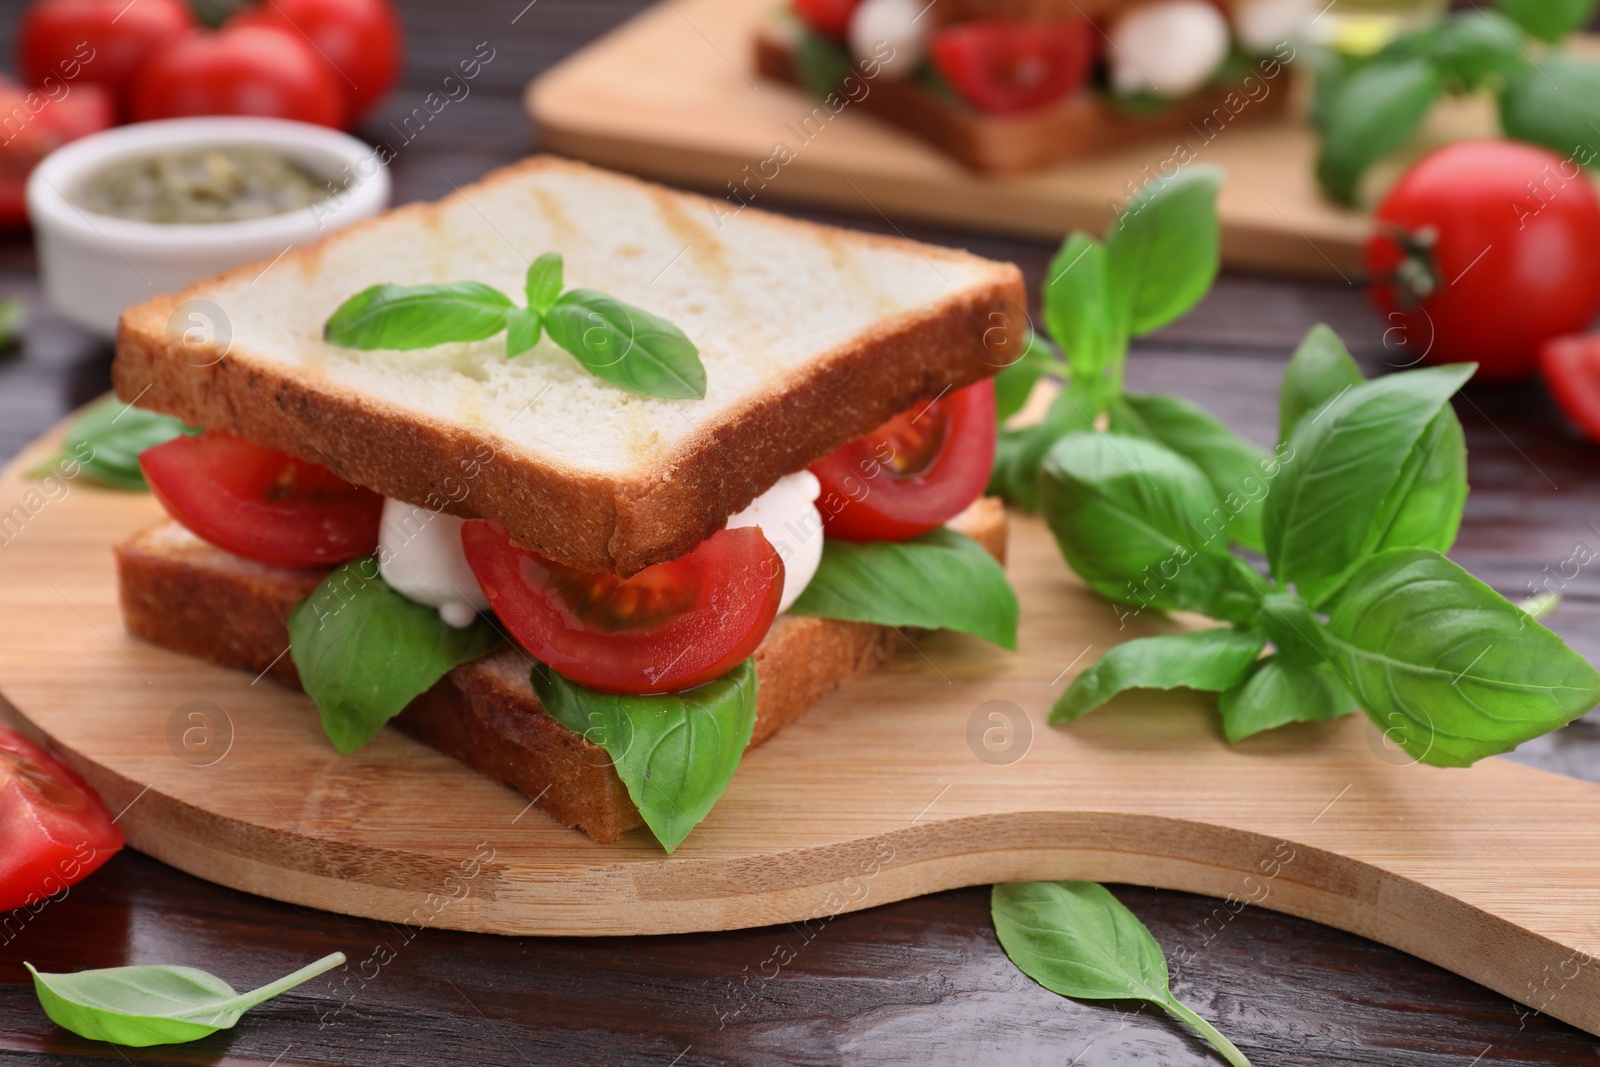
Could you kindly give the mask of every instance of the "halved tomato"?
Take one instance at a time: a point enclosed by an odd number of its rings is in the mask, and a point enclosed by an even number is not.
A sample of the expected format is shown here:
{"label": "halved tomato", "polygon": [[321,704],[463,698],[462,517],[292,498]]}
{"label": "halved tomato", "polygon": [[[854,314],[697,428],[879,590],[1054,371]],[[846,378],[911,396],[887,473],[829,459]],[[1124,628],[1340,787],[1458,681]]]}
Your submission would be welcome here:
{"label": "halved tomato", "polygon": [[810,467],[823,486],[818,502],[827,536],[853,541],[904,540],[934,529],[959,513],[983,492],[993,467],[996,444],[996,412],[993,382],[987,379],[896,415],[873,432],[847,444]]}
{"label": "halved tomato", "polygon": [[647,568],[628,578],[585,572],[555,562],[512,543],[499,522],[472,519],[462,527],[465,556],[492,607],[511,635],[534,657],[562,675],[596,690],[635,694],[683,691],[722,676],[753,652],[769,630],[780,602],[784,574],[782,560],[757,527],[721,530],[679,559]]}
{"label": "halved tomato", "polygon": [[1085,18],[1043,23],[1024,23],[983,19],[954,24],[933,34],[928,51],[936,71],[964,100],[983,111],[999,114],[1027,111],[1057,101],[1082,87],[1089,80],[1094,58],[1095,31]]}
{"label": "halved tomato", "polygon": [[124,845],[123,837],[103,803],[82,778],[44,750],[13,731],[0,727],[0,914],[55,896],[89,875]]}
{"label": "halved tomato", "polygon": [[372,553],[377,548],[383,497],[352,484],[326,468],[218,431],[180,437],[140,453],[140,467],[152,490],[171,516],[196,535],[236,555],[261,562],[294,566],[330,566]]}
{"label": "halved tomato", "polygon": [[1540,349],[1540,367],[1547,387],[1569,419],[1593,441],[1600,444],[1600,333],[1560,337],[1546,342]]}

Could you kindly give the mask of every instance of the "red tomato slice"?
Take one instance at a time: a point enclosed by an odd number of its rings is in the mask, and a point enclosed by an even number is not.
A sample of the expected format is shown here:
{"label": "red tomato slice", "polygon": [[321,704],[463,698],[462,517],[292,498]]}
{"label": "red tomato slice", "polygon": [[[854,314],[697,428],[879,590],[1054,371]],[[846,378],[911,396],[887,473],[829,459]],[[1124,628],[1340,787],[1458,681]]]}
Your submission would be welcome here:
{"label": "red tomato slice", "polygon": [[379,494],[357,487],[325,468],[223,433],[208,432],[195,436],[182,436],[140,454],[140,467],[155,494],[171,516],[196,535],[236,555],[261,562],[293,566],[330,566],[372,553],[377,547],[383,498]]}
{"label": "red tomato slice", "polygon": [[1094,58],[1094,31],[1088,20],[1080,19],[1042,23],[1021,23],[982,19],[949,26],[933,34],[928,51],[937,73],[968,103],[986,112],[1001,114],[1028,111],[1061,99],[1081,88],[1089,79]]}
{"label": "red tomato slice", "polygon": [[1541,370],[1547,386],[1566,415],[1593,441],[1600,443],[1600,333],[1556,338],[1542,345],[1540,356]]}
{"label": "red tomato slice", "polygon": [[0,914],[54,896],[89,875],[124,845],[123,837],[104,805],[81,777],[45,751],[13,731],[0,727]]}
{"label": "red tomato slice", "polygon": [[597,690],[634,694],[677,692],[714,680],[751,655],[767,633],[777,613],[784,577],[782,560],[757,527],[721,530],[682,558],[646,568],[627,579],[569,568],[512,543],[500,523],[475,519],[463,524],[462,537],[466,558],[501,622],[532,656],[564,676]]}
{"label": "red tomato slice", "polygon": [[814,31],[841,41],[847,37],[851,17],[861,0],[793,0],[794,10]]}
{"label": "red tomato slice", "polygon": [[993,382],[989,378],[899,414],[869,434],[848,443],[810,467],[823,487],[818,503],[827,536],[853,541],[904,540],[934,529],[959,513],[983,492],[993,467],[996,444],[996,412]]}

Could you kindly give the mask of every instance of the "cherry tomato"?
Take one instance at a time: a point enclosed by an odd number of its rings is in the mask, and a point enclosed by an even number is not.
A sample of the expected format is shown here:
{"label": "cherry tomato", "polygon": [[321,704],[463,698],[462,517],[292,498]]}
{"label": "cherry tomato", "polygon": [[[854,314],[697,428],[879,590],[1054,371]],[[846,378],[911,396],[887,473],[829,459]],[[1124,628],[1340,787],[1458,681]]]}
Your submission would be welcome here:
{"label": "cherry tomato", "polygon": [[138,67],[160,46],[184,36],[197,25],[188,5],[180,0],[35,0],[23,15],[17,35],[17,68],[24,81],[36,86],[48,86],[50,77],[77,88],[88,83],[106,87],[116,101],[125,102]]}
{"label": "cherry tomato", "polygon": [[153,492],[171,516],[196,535],[236,555],[261,562],[293,566],[330,566],[372,553],[377,547],[383,498],[378,494],[351,484],[328,469],[223,433],[208,432],[195,436],[183,436],[141,452],[140,467]]}
{"label": "cherry tomato", "polygon": [[0,727],[0,914],[56,896],[94,871],[124,845],[123,837],[104,805],[80,776],[37,745],[9,729]]}
{"label": "cherry tomato", "polygon": [[904,540],[934,529],[959,513],[983,492],[993,467],[996,444],[996,412],[993,382],[987,379],[899,414],[869,434],[848,443],[810,467],[823,487],[818,503],[827,536],[853,541]]}
{"label": "cherry tomato", "polygon": [[140,68],[134,82],[131,111],[137,121],[199,115],[251,115],[282,118],[335,127],[342,126],[345,116],[344,95],[335,73],[304,38],[280,27],[247,24],[227,25],[217,32],[194,32],[155,51]]}
{"label": "cherry tomato", "polygon": [[1094,31],[1088,20],[1080,19],[1043,23],[1021,23],[982,19],[942,28],[931,37],[929,55],[938,74],[966,101],[982,111],[999,114],[1022,112],[1055,102],[1078,90],[1088,81],[1094,58]]}
{"label": "cherry tomato", "polygon": [[229,21],[229,26],[250,24],[275,26],[307,40],[332,69],[345,101],[345,120],[351,124],[370,111],[393,86],[398,76],[403,52],[400,26],[389,0],[272,0],[262,6],[242,12]]}
{"label": "cherry tomato", "polygon": [[1378,230],[1365,249],[1371,297],[1390,323],[1389,341],[1432,363],[1478,361],[1480,380],[1509,381],[1533,371],[1542,341],[1587,328],[1600,310],[1600,200],[1577,164],[1545,149],[1508,141],[1465,141],[1439,149],[1415,164],[1388,193],[1377,212]]}
{"label": "cherry tomato", "polygon": [[848,33],[851,17],[862,0],[793,0],[794,10],[808,26],[820,34],[840,40],[845,39]]}
{"label": "cherry tomato", "polygon": [[721,530],[679,559],[646,568],[627,579],[570,568],[513,544],[498,522],[475,520],[463,524],[462,537],[466,558],[501,622],[532,656],[568,678],[598,690],[635,694],[683,691],[722,676],[754,652],[770,628],[781,598],[784,573],[780,557],[757,527]]}
{"label": "cherry tomato", "polygon": [[99,84],[55,84],[65,95],[49,96],[44,88],[28,90],[0,76],[0,116],[5,116],[5,134],[0,136],[0,226],[16,225],[26,221],[25,190],[27,177],[38,160],[61,144],[109,127],[115,123],[115,109],[109,91]]}
{"label": "cherry tomato", "polygon": [[1549,390],[1567,416],[1593,441],[1600,443],[1600,333],[1557,338],[1547,342],[1541,349],[1540,360],[1544,380]]}

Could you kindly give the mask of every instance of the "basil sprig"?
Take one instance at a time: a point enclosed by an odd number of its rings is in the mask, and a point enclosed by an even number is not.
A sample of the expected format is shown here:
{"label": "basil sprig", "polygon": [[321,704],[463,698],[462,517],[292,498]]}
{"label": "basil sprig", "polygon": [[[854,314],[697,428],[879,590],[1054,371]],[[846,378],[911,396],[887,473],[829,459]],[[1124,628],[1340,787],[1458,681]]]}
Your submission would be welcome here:
{"label": "basil sprig", "polygon": [[113,395],[92,405],[68,426],[60,451],[29,473],[34,478],[60,471],[72,478],[77,473],[107,487],[142,492],[148,488],[138,464],[139,453],[187,433],[199,433],[198,429],[184,426],[183,420],[128,406]]}
{"label": "basil sprig", "polygon": [[606,750],[640,815],[667,853],[671,853],[706,816],[727,787],[750,740],[755,720],[757,681],[753,660],[746,660],[724,677],[684,692],[643,696],[608,693],[586,688],[541,665],[534,668],[531,679],[542,706],[552,718]]}
{"label": "basil sprig", "polygon": [[1138,1000],[1156,1005],[1194,1029],[1234,1067],[1251,1067],[1245,1056],[1218,1030],[1172,995],[1166,961],[1160,947],[1146,927],[1103,886],[1091,882],[1063,881],[1001,884],[992,887],[991,912],[999,942],[1011,961],[1028,977],[1058,995],[1085,1000]]}
{"label": "basil sprig", "polygon": [[483,340],[505,331],[508,359],[535,346],[544,332],[594,376],[642,395],[672,399],[704,398],[707,377],[696,346],[677,327],[659,316],[592,289],[564,289],[564,259],[556,252],[535,258],[525,276],[526,307],[519,307],[506,294],[481,282],[468,281],[410,286],[383,284],[370,287],[346,299],[325,323],[324,338],[329,344],[358,349],[421,349],[445,343]]}
{"label": "basil sprig", "polygon": [[502,640],[493,626],[481,618],[463,629],[445,623],[436,609],[411,601],[393,590],[379,575],[375,556],[341,565],[291,611],[288,623],[291,656],[303,686],[317,708],[325,734],[341,754],[350,754],[366,744],[386,723],[456,666],[482,657],[497,649]]}
{"label": "basil sprig", "polygon": [[953,630],[973,634],[1008,649],[1015,650],[1019,611],[1018,601],[999,563],[973,539],[943,526],[911,540],[858,543],[825,539],[821,561],[815,575],[790,609],[793,613],[892,626]]}
{"label": "basil sprig", "polygon": [[149,965],[120,967],[56,974],[38,972],[31,964],[25,963],[34,980],[36,994],[48,1017],[65,1029],[85,1038],[136,1047],[193,1041],[234,1026],[245,1012],[345,962],[345,955],[337,951],[282,978],[245,993],[238,993],[222,980],[202,970],[184,966]]}
{"label": "basil sprig", "polygon": [[1232,741],[1290,722],[1333,718],[1361,706],[1384,733],[1419,761],[1442,766],[1466,765],[1562,726],[1600,702],[1600,675],[1552,632],[1442,555],[1453,543],[1467,493],[1464,435],[1448,399],[1471,375],[1473,366],[1432,367],[1364,381],[1331,330],[1313,329],[1290,362],[1280,399],[1282,436],[1262,514],[1265,554],[1274,582],[1270,586],[1225,547],[1228,512],[1194,461],[1155,441],[1096,432],[1067,433],[1051,447],[1041,466],[1040,505],[1068,560],[1091,587],[1136,611],[1186,609],[1235,624],[1233,629],[1134,640],[1115,647],[1076,679],[1052,710],[1052,722],[1069,721],[1128,689],[1185,687],[1218,692],[1224,730]]}

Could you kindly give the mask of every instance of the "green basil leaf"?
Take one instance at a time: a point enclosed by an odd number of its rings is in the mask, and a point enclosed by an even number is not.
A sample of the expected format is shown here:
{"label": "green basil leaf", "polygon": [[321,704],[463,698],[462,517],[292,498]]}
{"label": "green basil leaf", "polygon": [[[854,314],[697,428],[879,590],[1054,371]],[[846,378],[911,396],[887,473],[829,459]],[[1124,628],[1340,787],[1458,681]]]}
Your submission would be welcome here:
{"label": "green basil leaf", "polygon": [[1087,1000],[1136,999],[1157,1005],[1198,1031],[1235,1067],[1250,1067],[1246,1058],[1222,1034],[1176,999],[1170,991],[1166,960],[1148,929],[1104,887],[1091,882],[1065,881],[1000,884],[992,887],[991,912],[999,942],[1009,958],[1025,975],[1057,995]]}
{"label": "green basil leaf", "polygon": [[1257,624],[1282,657],[1292,662],[1307,666],[1314,666],[1329,662],[1331,654],[1323,624],[1319,621],[1303,598],[1292,592],[1275,591],[1262,598]]}
{"label": "green basil leaf", "polygon": [[1414,758],[1436,766],[1465,766],[1564,725],[1600,703],[1600,674],[1547,629],[1444,556],[1429,549],[1397,549],[1371,558],[1355,574],[1329,619],[1328,630],[1341,673],[1372,720]]}
{"label": "green basil leaf", "polygon": [[509,359],[533,347],[540,338],[542,330],[542,316],[539,311],[530,308],[526,309],[512,307],[505,312],[506,324],[506,354]]}
{"label": "green basil leaf", "polygon": [[595,376],[639,394],[673,399],[705,397],[706,374],[695,345],[675,326],[664,319],[595,290],[577,289],[563,293],[545,314],[544,326],[553,340],[579,360]]}
{"label": "green basil leaf", "polygon": [[576,683],[541,665],[533,669],[532,681],[542,706],[552,718],[604,748],[650,831],[670,854],[707,815],[726,789],[751,738],[755,719],[757,678],[753,660],[747,659],[722,678],[680,693],[643,696],[599,692]]}
{"label": "green basil leaf", "polygon": [[342,564],[290,612],[288,623],[291,656],[303,686],[320,713],[323,730],[338,751],[349,755],[370,740],[384,725],[455,666],[481,658],[500,645],[499,633],[483,618],[464,628],[451,627],[440,618],[438,611],[400,596],[379,575],[375,556]]}
{"label": "green basil leaf", "polygon": [[346,962],[344,953],[336,952],[251,992],[237,993],[226,982],[202,970],[181,966],[141,965],[56,974],[42,973],[25,963],[34,980],[36,994],[49,1019],[80,1037],[137,1047],[194,1041],[235,1025],[244,1012]]}
{"label": "green basil leaf", "polygon": [[1043,317],[1049,334],[1066,356],[1073,378],[1086,383],[1098,381],[1108,366],[1120,358],[1118,350],[1124,343],[1113,339],[1116,323],[1108,302],[1108,258],[1105,246],[1083,231],[1074,231],[1064,242],[1050,264],[1042,290]]}
{"label": "green basil leaf", "polygon": [[1052,445],[1065,433],[1091,430],[1098,412],[1092,384],[1073,379],[1057,394],[1041,423],[1017,429],[999,428],[996,455],[987,492],[1025,509],[1036,509],[1040,464]]}
{"label": "green basil leaf", "polygon": [[[1600,125],[1600,65],[1562,55],[1546,55],[1530,67],[1509,79],[1500,97],[1500,115],[1502,127],[1507,136],[1541,145],[1585,165],[1592,164],[1596,158],[1596,125]],[[1584,180],[1581,175],[1572,174],[1566,180]]]}
{"label": "green basil leaf", "polygon": [[29,308],[25,301],[16,297],[0,298],[0,350],[6,349],[17,343],[29,320]]}
{"label": "green basil leaf", "polygon": [[1369,165],[1398,147],[1418,125],[1442,89],[1443,79],[1435,62],[1421,57],[1378,61],[1355,70],[1344,79],[1325,110],[1323,140],[1317,164],[1317,177],[1325,192],[1336,201],[1347,204],[1353,203],[1359,181]]}
{"label": "green basil leaf", "polygon": [[1067,723],[1097,708],[1126,690],[1183,688],[1219,692],[1234,686],[1243,678],[1263,648],[1266,640],[1261,635],[1233,628],[1220,628],[1189,633],[1136,639],[1112,647],[1074,681],[1050,709],[1051,724]]}
{"label": "green basil leaf", "polygon": [[525,290],[529,310],[542,314],[550,308],[559,296],[564,286],[564,260],[559,252],[547,252],[536,258],[530,265],[525,278]]}
{"label": "green basil leaf", "polygon": [[1119,318],[1122,327],[1115,332],[1119,349],[1127,338],[1146,334],[1184,315],[1203,298],[1215,279],[1220,263],[1220,229],[1216,211],[1216,200],[1224,172],[1213,166],[1188,166],[1171,177],[1152,182],[1123,209],[1105,237],[1107,305]]}
{"label": "green basil leaf", "polygon": [[323,338],[330,344],[357,349],[395,349],[406,350],[431,347],[444,343],[483,340],[505,329],[505,311],[513,306],[509,297],[486,284],[471,281],[411,286],[384,284],[370,287],[345,300],[326,321]]}
{"label": "green basil leaf", "polygon": [[827,538],[817,572],[791,608],[793,613],[900,627],[953,630],[975,635],[1015,651],[1019,609],[1017,599],[1000,564],[976,540],[942,527],[907,541],[850,542]]}
{"label": "green basil leaf", "polygon": [[1355,700],[1342,680],[1329,664],[1308,665],[1293,663],[1279,653],[1256,662],[1243,681],[1220,694],[1219,704],[1225,735],[1232,742],[1293,722],[1321,721],[1340,717],[1358,709]]}
{"label": "green basil leaf", "polygon": [[998,373],[994,379],[997,421],[1002,424],[1023,408],[1039,379],[1047,376],[1060,377],[1064,370],[1063,364],[1047,343],[1030,329],[1027,334],[1026,346],[1021,356]]}
{"label": "green basil leaf", "polygon": [[1516,24],[1497,12],[1469,11],[1444,19],[1432,35],[1428,51],[1446,78],[1461,90],[1471,91],[1493,78],[1508,79],[1526,68],[1529,63],[1522,50],[1525,39],[1523,32]]}
{"label": "green basil leaf", "polygon": [[802,87],[813,97],[823,99],[840,89],[852,66],[849,52],[837,42],[801,25],[798,30],[792,57],[796,75]]}
{"label": "green basil leaf", "polygon": [[1506,15],[1529,33],[1547,42],[1555,42],[1588,23],[1595,15],[1597,0],[1499,0],[1499,7]]}
{"label": "green basil leaf", "polygon": [[1445,553],[1453,544],[1459,527],[1468,491],[1466,449],[1463,429],[1452,407],[1446,404],[1433,419],[1409,454],[1380,514],[1393,515],[1381,534],[1372,552],[1395,548],[1428,547]]}
{"label": "green basil leaf", "polygon": [[1314,412],[1349,389],[1364,383],[1365,379],[1343,342],[1329,326],[1319,323],[1311,328],[1293,354],[1282,381],[1279,402],[1280,424],[1279,442],[1285,441],[1303,416]]}
{"label": "green basil leaf", "polygon": [[61,451],[29,472],[30,477],[42,478],[52,474],[72,478],[79,474],[108,487],[133,491],[148,489],[138,462],[140,453],[183,434],[199,433],[198,429],[185,426],[182,420],[126,405],[115,396],[109,396],[92,405],[67,427]]}
{"label": "green basil leaf", "polygon": [[1071,568],[1092,588],[1113,601],[1161,610],[1191,610],[1229,621],[1250,623],[1265,587],[1258,574],[1226,551],[1226,514],[1204,474],[1189,460],[1152,441],[1108,433],[1072,433],[1059,438],[1044,458],[1039,481],[1039,506]]}
{"label": "green basil leaf", "polygon": [[1110,407],[1112,431],[1146,438],[1162,444],[1193,462],[1209,480],[1227,516],[1227,529],[1231,540],[1257,552],[1264,551],[1261,528],[1261,515],[1271,479],[1266,472],[1277,469],[1262,450],[1236,436],[1224,423],[1185,399],[1173,395],[1126,393]]}
{"label": "green basil leaf", "polygon": [[[1468,364],[1393,374],[1353,387],[1296,426],[1287,445],[1290,449],[1263,512],[1263,529],[1272,573],[1282,585],[1292,583],[1313,607],[1321,606],[1335,594],[1351,572],[1374,552],[1406,504],[1405,492],[1420,473],[1412,452],[1430,438],[1430,425],[1475,368]],[[1457,516],[1433,516],[1434,523],[1453,527]]]}

